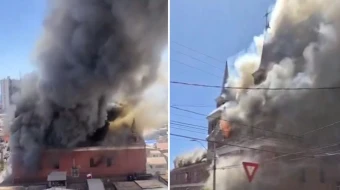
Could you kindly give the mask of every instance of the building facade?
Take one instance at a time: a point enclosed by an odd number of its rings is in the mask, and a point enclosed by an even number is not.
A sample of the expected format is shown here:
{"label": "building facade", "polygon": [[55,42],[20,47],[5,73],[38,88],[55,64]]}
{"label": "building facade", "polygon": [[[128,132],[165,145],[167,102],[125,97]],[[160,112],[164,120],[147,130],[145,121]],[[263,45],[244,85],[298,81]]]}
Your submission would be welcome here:
{"label": "building facade", "polygon": [[183,167],[175,168],[170,172],[170,185],[171,183],[170,189],[173,190],[200,190],[204,188],[205,183],[209,176],[209,168],[210,164],[206,162],[201,162],[203,163],[198,163]]}
{"label": "building facade", "polygon": [[20,80],[10,79],[12,78],[8,77],[6,78],[1,80],[1,108],[4,112],[5,111],[11,108],[10,107],[14,105],[13,98],[12,98],[14,94],[20,91]]}
{"label": "building facade", "polygon": [[147,153],[147,166],[146,164],[147,172],[148,174],[157,175],[166,175],[168,172],[168,155],[167,157],[168,151],[168,147],[167,138],[161,138],[156,141],[152,147],[147,147],[146,151]]}
{"label": "building facade", "polygon": [[[208,132],[209,133],[208,152],[212,152],[216,151],[217,159],[217,190],[232,189],[256,189],[295,190],[340,190],[340,166],[338,163],[340,156],[336,156],[314,157],[315,153],[321,155],[325,152],[335,152],[339,150],[339,145],[320,150],[306,151],[316,147],[317,143],[313,143],[313,139],[309,139],[285,133],[285,131],[277,132],[272,128],[277,123],[284,124],[285,129],[298,128],[293,121],[285,120],[279,116],[276,118],[269,118],[261,115],[261,122],[257,122],[250,126],[234,121],[226,121],[221,116],[224,110],[237,104],[229,94],[226,90],[222,90],[221,96],[216,99],[217,107],[207,118],[209,123]],[[251,162],[258,163],[259,167],[251,184],[248,180],[241,162]],[[213,159],[210,155],[209,160]],[[238,146],[229,146],[230,144]],[[301,154],[293,154],[299,152]]]}
{"label": "building facade", "polygon": [[43,153],[39,170],[34,174],[24,169],[21,157],[18,153],[12,153],[13,163],[13,183],[28,182],[45,181],[48,175],[53,171],[67,172],[67,177],[74,180],[81,179],[86,179],[86,176],[90,174],[94,178],[117,177],[122,177],[126,178],[128,175],[135,174],[146,174],[146,155],[145,146],[130,146],[128,147],[99,147],[81,148],[69,150],[65,149],[47,150]]}

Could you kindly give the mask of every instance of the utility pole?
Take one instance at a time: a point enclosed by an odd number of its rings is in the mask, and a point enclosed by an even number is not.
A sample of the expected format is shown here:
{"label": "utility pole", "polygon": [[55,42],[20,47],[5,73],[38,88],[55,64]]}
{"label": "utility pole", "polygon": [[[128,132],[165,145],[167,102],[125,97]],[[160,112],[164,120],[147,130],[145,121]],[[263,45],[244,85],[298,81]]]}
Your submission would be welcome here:
{"label": "utility pole", "polygon": [[214,141],[213,146],[213,190],[216,190],[216,144]]}

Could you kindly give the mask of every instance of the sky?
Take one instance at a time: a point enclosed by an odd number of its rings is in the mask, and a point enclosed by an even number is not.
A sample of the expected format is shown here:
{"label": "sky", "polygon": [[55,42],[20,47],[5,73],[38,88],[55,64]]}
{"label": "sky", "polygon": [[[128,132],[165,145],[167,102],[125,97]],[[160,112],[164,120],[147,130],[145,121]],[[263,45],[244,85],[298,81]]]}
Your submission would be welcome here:
{"label": "sky", "polygon": [[0,8],[0,24],[1,28],[0,33],[0,79],[9,76],[13,78],[19,78],[21,74],[23,74],[32,71],[34,67],[32,63],[32,57],[36,43],[42,31],[42,25],[44,16],[46,12],[46,0],[2,0]]}
{"label": "sky", "polygon": [[[18,78],[24,74],[30,72],[35,69],[33,59],[35,47],[39,38],[43,31],[43,23],[47,9],[47,0],[2,0],[0,8],[0,59],[0,79],[7,77]],[[165,50],[162,56],[163,60],[167,60],[168,52]]]}
{"label": "sky", "polygon": [[[263,33],[266,22],[264,15],[275,2],[275,0],[216,0],[212,1],[204,0],[170,0],[170,80],[173,81],[213,85],[222,85],[222,83],[226,61],[230,59],[243,50],[249,47],[252,42],[254,37]],[[221,89],[199,87],[174,84],[170,84],[170,104],[175,107],[192,111],[207,115],[215,109],[215,99],[220,95]],[[170,133],[205,139],[207,136],[208,123],[206,117],[172,108],[170,110],[171,123],[170,126]],[[202,145],[206,146],[206,143],[203,144],[183,138],[174,136],[170,136],[170,158],[171,168],[173,168],[173,160],[179,155],[187,153],[193,150],[203,148]],[[197,125],[193,127],[177,123],[179,122]],[[232,62],[229,62],[229,67],[232,67]]]}

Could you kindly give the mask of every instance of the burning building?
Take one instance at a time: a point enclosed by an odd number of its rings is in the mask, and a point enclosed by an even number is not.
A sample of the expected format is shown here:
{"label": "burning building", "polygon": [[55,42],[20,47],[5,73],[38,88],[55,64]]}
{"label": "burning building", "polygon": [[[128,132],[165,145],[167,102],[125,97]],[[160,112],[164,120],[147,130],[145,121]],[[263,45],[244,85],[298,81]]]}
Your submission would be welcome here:
{"label": "burning building", "polygon": [[[36,52],[37,71],[24,77],[21,84],[20,94],[15,99],[16,109],[10,131],[11,160],[13,165],[13,178],[31,178],[25,174],[35,175],[39,178],[45,175],[52,169],[67,171],[69,175],[73,176],[73,168],[78,168],[79,175],[91,171],[95,175],[104,176],[110,173],[120,175],[132,172],[133,168],[138,172],[145,172],[145,148],[142,136],[144,126],[142,122],[134,119],[135,109],[143,100],[142,95],[157,80],[162,51],[167,45],[168,17],[168,0],[151,0],[135,1],[113,0],[51,0],[48,5],[49,10],[44,25],[44,31]],[[111,106],[109,102],[124,102],[123,107]],[[53,163],[49,163],[50,154],[55,155]],[[114,169],[103,165],[107,164],[109,159]]]}
{"label": "burning building", "polygon": [[[232,96],[218,103],[218,107],[208,116],[210,140],[208,149],[217,153],[218,157],[216,176],[217,189],[254,189],[337,189],[340,185],[338,156],[339,144],[338,112],[340,105],[338,98],[340,91],[331,87],[339,87],[340,80],[337,74],[340,70],[339,43],[340,22],[337,10],[340,6],[339,2],[312,0],[303,1],[295,0],[278,0],[273,11],[270,26],[256,46],[260,48],[259,52],[247,54],[235,61],[240,77],[236,79],[230,77],[228,82],[224,81],[225,86],[232,86],[243,87],[243,89],[229,89],[229,93],[222,93],[222,96]],[[259,168],[252,182],[248,181],[241,162],[252,162],[259,163]],[[211,174],[206,184],[209,188],[213,182]],[[232,144],[237,146],[227,146]]]}

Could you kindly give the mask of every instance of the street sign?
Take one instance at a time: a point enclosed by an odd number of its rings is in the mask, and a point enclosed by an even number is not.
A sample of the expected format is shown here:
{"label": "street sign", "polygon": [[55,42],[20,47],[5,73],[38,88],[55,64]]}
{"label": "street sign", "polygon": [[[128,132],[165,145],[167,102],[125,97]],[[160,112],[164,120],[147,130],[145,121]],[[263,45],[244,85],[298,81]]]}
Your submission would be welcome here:
{"label": "street sign", "polygon": [[255,174],[259,166],[260,165],[256,163],[244,162],[242,163],[248,179],[249,181],[250,183],[254,177]]}

